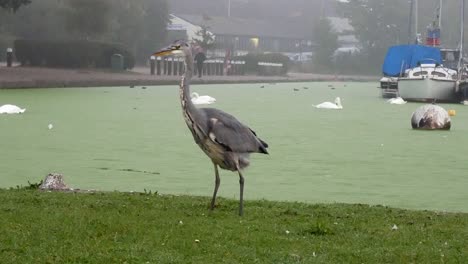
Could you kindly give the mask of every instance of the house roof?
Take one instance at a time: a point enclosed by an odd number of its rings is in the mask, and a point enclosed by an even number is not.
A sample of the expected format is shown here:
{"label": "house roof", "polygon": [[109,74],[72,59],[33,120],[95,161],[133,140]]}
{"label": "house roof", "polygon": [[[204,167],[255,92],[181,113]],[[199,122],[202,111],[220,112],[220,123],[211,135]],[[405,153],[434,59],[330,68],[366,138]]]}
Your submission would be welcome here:
{"label": "house roof", "polygon": [[206,16],[179,14],[174,15],[192,24],[200,26],[205,25],[209,27],[208,30],[216,35],[227,35],[242,36],[261,37],[285,38],[292,39],[311,39],[312,32],[312,28],[296,21],[269,21],[232,17]]}

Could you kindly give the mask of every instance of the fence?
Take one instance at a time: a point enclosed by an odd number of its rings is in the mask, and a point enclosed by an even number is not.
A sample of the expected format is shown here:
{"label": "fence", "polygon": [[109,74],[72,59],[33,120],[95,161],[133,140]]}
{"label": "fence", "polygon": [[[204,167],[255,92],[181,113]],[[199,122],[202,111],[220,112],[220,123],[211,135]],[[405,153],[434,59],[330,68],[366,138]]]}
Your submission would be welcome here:
{"label": "fence", "polygon": [[[208,59],[210,60],[205,60],[203,64],[202,75],[206,76],[241,75],[246,75],[246,62],[239,60],[230,60],[226,62],[221,59]],[[174,76],[182,75],[184,71],[184,59],[175,57],[156,57],[152,56],[150,62],[150,74]],[[280,63],[258,62],[257,66],[257,71],[259,75],[282,75],[284,65]],[[194,71],[194,75],[198,74],[198,69],[195,62],[193,67]]]}

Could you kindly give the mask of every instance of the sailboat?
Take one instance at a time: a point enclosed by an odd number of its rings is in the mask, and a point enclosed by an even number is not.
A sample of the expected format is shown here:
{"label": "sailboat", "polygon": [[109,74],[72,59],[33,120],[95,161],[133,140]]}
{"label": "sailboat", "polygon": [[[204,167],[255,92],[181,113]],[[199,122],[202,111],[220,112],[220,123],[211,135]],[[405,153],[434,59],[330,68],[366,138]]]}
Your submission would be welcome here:
{"label": "sailboat", "polygon": [[[404,76],[398,79],[398,90],[400,97],[408,101],[432,101],[455,102],[459,101],[458,84],[459,78],[458,71],[447,67],[442,64],[442,54],[440,48],[435,47],[440,45],[440,15],[439,17],[439,27],[434,24],[428,29],[428,33],[426,41],[426,47],[434,46],[434,57],[430,58],[424,58],[417,62],[418,66],[406,69]],[[461,2],[464,9],[464,0]]]}

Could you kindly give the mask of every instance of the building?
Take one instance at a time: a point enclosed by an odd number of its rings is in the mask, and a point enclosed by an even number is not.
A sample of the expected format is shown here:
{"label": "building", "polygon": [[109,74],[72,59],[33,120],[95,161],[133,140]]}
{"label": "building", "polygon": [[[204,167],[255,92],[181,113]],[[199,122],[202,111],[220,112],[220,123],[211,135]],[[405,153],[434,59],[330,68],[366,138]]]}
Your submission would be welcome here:
{"label": "building", "polygon": [[275,22],[232,17],[203,16],[191,15],[171,15],[171,22],[168,27],[169,33],[169,37],[173,39],[181,38],[194,39],[200,39],[200,36],[196,34],[202,30],[202,26],[207,28],[210,33],[214,36],[215,47],[212,53],[217,56],[223,56],[227,49],[231,51],[233,55],[243,55],[252,52],[275,52],[287,54],[302,54],[311,53],[314,45],[311,36],[312,30],[305,25],[301,25],[292,21],[279,21]]}
{"label": "building", "polygon": [[[315,45],[313,38],[313,30],[312,26],[296,19],[279,19],[275,21],[270,21],[232,17],[172,14],[168,28],[170,40],[181,39],[200,39],[199,33],[204,26],[214,38],[214,49],[209,51],[211,56],[224,57],[226,51],[230,51],[233,56],[246,54],[250,52],[262,52],[281,53],[286,55],[295,61],[303,61],[311,59]],[[334,30],[338,35],[338,41],[340,46],[339,51],[353,51],[357,50],[358,41],[352,33],[354,30],[347,19],[334,17],[328,17]]]}

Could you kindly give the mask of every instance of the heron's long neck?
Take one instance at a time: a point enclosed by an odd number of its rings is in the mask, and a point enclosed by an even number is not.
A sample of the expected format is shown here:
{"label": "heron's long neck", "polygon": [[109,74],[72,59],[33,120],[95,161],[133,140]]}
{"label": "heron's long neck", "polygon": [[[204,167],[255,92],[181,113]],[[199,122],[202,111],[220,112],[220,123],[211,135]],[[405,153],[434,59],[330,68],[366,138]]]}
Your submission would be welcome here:
{"label": "heron's long neck", "polygon": [[190,93],[190,84],[193,73],[193,58],[191,54],[189,54],[185,56],[185,72],[180,85],[180,97],[181,103],[184,113],[188,113],[189,114],[193,117],[195,117],[198,111],[196,107],[194,105],[191,100]]}

